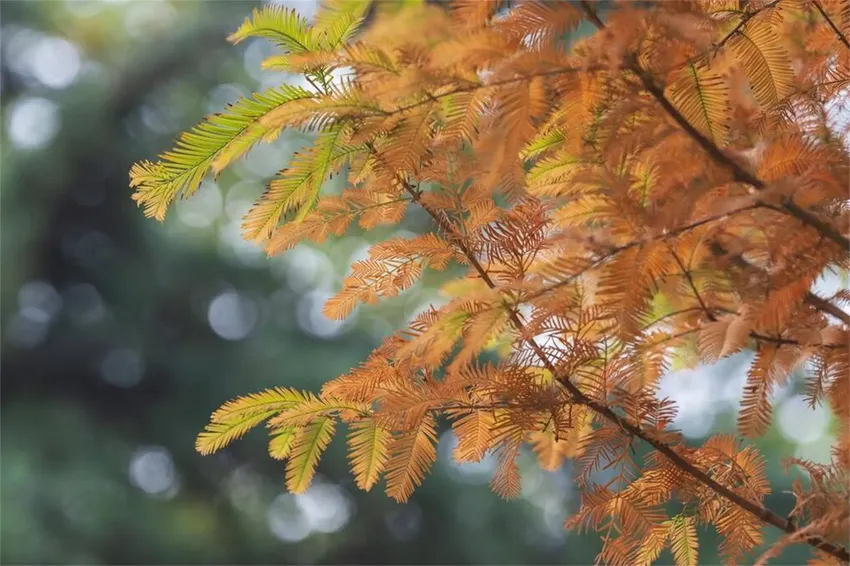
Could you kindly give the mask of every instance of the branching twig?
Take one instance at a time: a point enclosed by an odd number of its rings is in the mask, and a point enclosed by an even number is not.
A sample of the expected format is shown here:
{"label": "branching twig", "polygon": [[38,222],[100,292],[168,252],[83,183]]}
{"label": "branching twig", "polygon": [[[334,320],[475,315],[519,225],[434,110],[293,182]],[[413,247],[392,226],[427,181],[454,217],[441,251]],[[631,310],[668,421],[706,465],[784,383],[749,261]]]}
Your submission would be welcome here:
{"label": "branching twig", "polygon": [[[751,513],[764,522],[775,526],[789,533],[796,533],[794,528],[789,529],[787,522],[760,504],[744,497],[718,482],[682,455],[672,446],[655,438],[653,434],[618,414],[611,408],[589,397],[570,381],[570,376],[560,373],[538,343],[529,337],[526,342],[548,371],[552,373],[553,379],[562,385],[575,403],[585,406],[624,431],[629,435],[645,441],[677,467],[721,496]],[[481,279],[492,289],[497,287],[476,257],[469,249],[451,224],[420,200],[418,192],[408,183],[403,181],[403,185],[414,201],[422,207],[432,218],[440,230],[444,231],[466,257]],[[819,539],[809,539],[810,543],[824,551],[846,560],[848,552]],[[509,316],[512,325],[521,335],[525,333],[525,328],[515,311],[511,310]]]}
{"label": "branching twig", "polygon": [[836,35],[839,40],[850,50],[850,42],[848,39],[835,24],[823,8],[818,0],[813,0],[812,3],[820,13],[827,23],[832,29]]}
{"label": "branching twig", "polygon": [[[635,55],[627,57],[627,68],[638,77],[646,90],[651,94],[667,113],[707,154],[713,161],[729,170],[735,181],[747,184],[759,191],[767,190],[767,184],[762,180],[748,171],[724,152],[713,142],[696,129],[673,105],[664,94],[664,90],[646,70],[642,68]],[[816,230],[839,245],[845,250],[850,250],[850,240],[832,225],[822,220],[789,199],[776,209],[796,218],[802,223]],[[599,29],[605,29],[605,25],[585,0],[581,4],[589,20]]]}

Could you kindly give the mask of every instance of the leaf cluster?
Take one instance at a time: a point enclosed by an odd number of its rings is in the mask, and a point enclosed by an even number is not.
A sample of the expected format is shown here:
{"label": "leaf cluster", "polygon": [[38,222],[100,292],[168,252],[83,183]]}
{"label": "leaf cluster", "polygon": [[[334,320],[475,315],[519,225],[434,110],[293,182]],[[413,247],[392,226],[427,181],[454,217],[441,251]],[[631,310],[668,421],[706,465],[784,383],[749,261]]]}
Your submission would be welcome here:
{"label": "leaf cluster", "polygon": [[[845,109],[850,78],[850,10],[848,3],[794,0],[617,2],[603,14],[586,2],[457,0],[450,5],[411,4],[396,10],[376,3],[374,22],[362,28],[368,1],[327,1],[313,25],[286,8],[259,9],[230,38],[263,37],[281,47],[263,66],[304,75],[312,89],[282,87],[242,101],[198,125],[155,163],[141,162],[130,172],[136,200],[158,219],[177,195],[191,194],[208,172],[217,173],[254,146],[291,127],[316,134],[312,147],[294,157],[244,219],[245,235],[275,255],[303,241],[343,235],[355,222],[364,229],[400,223],[408,206],[421,207],[433,220],[430,234],[377,243],[324,308],[327,317],[346,318],[356,306],[406,290],[426,270],[462,265],[467,275],[445,287],[451,300],[418,316],[407,329],[388,337],[360,367],[325,384],[319,395],[280,388],[236,399],[217,411],[197,444],[203,454],[220,449],[263,421],[271,431],[270,455],[286,461],[287,486],[295,493],[306,489],[338,424],[347,424],[350,461],[357,485],[368,491],[384,477],[387,495],[404,502],[421,483],[436,459],[437,418],[448,418],[459,441],[453,457],[465,463],[495,452],[499,463],[490,485],[504,498],[521,492],[517,454],[529,442],[543,469],[557,470],[565,459],[575,460],[583,493],[580,509],[567,526],[601,532],[604,542],[600,560],[610,564],[650,564],[668,547],[678,565],[698,562],[698,528],[716,529],[726,563],[743,563],[762,542],[768,525],[785,531],[765,560],[789,544],[810,544],[821,562],[847,561],[849,435],[838,435],[829,466],[798,461],[809,481],[795,484],[796,508],[791,519],[780,518],[763,504],[771,489],[760,454],[744,440],[762,435],[771,423],[773,392],[803,370],[810,404],[827,403],[845,430],[850,423],[847,291],[825,298],[810,291],[823,272],[848,270],[848,122],[835,118]],[[659,378],[674,364],[711,363],[746,349],[754,350],[738,417],[738,435],[716,435],[693,447],[672,426],[677,407],[658,393]],[[349,187],[340,195],[322,195],[324,180],[344,173]],[[495,348],[501,359],[484,365],[480,353]],[[649,454],[637,460],[633,443],[646,443]],[[579,24],[594,26],[593,35],[577,38]]]}

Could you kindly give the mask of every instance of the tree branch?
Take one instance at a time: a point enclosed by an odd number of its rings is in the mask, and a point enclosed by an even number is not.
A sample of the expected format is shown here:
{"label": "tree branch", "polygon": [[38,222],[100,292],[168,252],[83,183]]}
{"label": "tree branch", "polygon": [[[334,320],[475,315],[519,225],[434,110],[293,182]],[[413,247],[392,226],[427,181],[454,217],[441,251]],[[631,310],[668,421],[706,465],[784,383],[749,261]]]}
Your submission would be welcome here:
{"label": "tree branch", "polygon": [[[740,165],[694,127],[672,104],[665,96],[662,88],[647,71],[642,68],[634,54],[627,57],[627,68],[638,77],[646,90],[651,94],[667,113],[708,155],[711,159],[731,172],[734,180],[750,185],[761,192],[767,188],[767,184]],[[802,223],[815,229],[826,237],[840,245],[845,250],[850,250],[850,240],[833,226],[800,207],[789,199],[780,206],[779,210],[798,219]],[[582,6],[587,16],[597,28],[602,29],[606,27],[586,1],[581,1]]]}
{"label": "tree branch", "polygon": [[[632,423],[609,407],[589,397],[570,381],[570,376],[560,373],[541,347],[531,338],[524,340],[554,378],[567,392],[575,403],[585,406],[617,426],[628,434],[646,442],[663,455],[674,465],[718,494],[754,515],[764,522],[775,526],[788,533],[797,533],[796,529],[780,517],[763,506],[744,497],[718,482],[682,455],[673,447],[655,438],[651,433]],[[436,224],[458,247],[484,282],[493,290],[496,286],[475,255],[466,245],[461,237],[449,222],[421,201],[419,192],[406,181],[402,181],[403,186],[417,204],[421,206],[432,218]],[[818,538],[810,537],[807,542],[845,561],[850,557],[846,551]],[[512,326],[522,335],[526,329],[513,308],[508,315]]]}
{"label": "tree branch", "polygon": [[836,35],[839,40],[850,50],[850,42],[848,39],[835,24],[823,8],[818,0],[813,0],[812,2],[816,8],[832,29]]}
{"label": "tree branch", "polygon": [[667,232],[657,237],[630,242],[609,250],[606,254],[593,261],[581,271],[572,275],[561,281],[527,296],[522,300],[527,301],[535,299],[572,282],[582,275],[623,251],[652,242],[666,240],[709,223],[724,219],[735,214],[762,207],[762,204],[757,203],[701,219]]}
{"label": "tree branch", "polygon": [[850,325],[850,315],[838,307],[827,300],[811,292],[808,292],[803,300],[818,310],[831,315],[837,318],[847,325]]}
{"label": "tree branch", "polygon": [[[642,69],[632,57],[631,69],[640,79],[646,89],[656,100],[668,114],[698,145],[702,147],[712,160],[731,171],[734,180],[750,185],[760,191],[767,189],[767,184],[747,170],[727,155],[717,146],[689,123],[665,96],[661,87],[657,85],[651,76]],[[839,245],[845,250],[850,250],[850,240],[834,227],[815,216],[789,199],[777,209],[796,218],[802,223],[814,229]]]}
{"label": "tree branch", "polygon": [[[850,326],[850,315],[826,299],[812,292],[807,292],[803,299],[805,303],[822,312],[831,315],[840,320],[845,324]],[[744,260],[740,255],[736,255],[732,260],[738,267],[745,269],[756,269],[755,267]],[[715,242],[711,244],[710,249],[715,256],[722,255],[726,255],[727,252],[719,243]]]}
{"label": "tree branch", "polygon": [[701,308],[706,314],[711,321],[716,321],[717,319],[712,310],[708,308],[697,288],[691,273],[686,267],[672,248],[670,248],[671,253],[686,279],[691,289]]}

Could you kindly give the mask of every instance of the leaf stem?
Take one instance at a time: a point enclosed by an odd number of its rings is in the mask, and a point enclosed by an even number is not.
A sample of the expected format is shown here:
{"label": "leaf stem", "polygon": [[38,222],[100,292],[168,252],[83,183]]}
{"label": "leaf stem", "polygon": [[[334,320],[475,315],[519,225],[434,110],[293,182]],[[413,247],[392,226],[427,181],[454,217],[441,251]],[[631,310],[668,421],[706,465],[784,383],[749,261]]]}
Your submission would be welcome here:
{"label": "leaf stem", "polygon": [[823,8],[818,0],[813,0],[812,3],[820,13],[834,32],[839,40],[850,50],[850,42],[848,39],[841,31],[831,19]]}

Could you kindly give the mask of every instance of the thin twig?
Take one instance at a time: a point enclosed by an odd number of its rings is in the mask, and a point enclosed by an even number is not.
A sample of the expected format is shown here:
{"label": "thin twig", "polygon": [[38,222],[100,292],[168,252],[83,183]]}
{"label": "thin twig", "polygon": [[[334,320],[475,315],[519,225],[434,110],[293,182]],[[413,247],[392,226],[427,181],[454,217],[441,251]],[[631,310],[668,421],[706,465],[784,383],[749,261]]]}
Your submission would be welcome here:
{"label": "thin twig", "polygon": [[[576,404],[584,405],[623,430],[627,434],[645,441],[662,454],[677,467],[728,500],[751,513],[763,521],[791,533],[797,532],[793,529],[789,531],[787,523],[759,503],[751,501],[718,482],[682,455],[672,446],[655,438],[651,433],[616,413],[613,409],[589,397],[570,381],[570,376],[560,373],[538,343],[532,337],[524,340],[556,381],[564,387]],[[430,215],[439,228],[455,243],[484,282],[492,289],[497,287],[476,257],[469,249],[450,223],[420,200],[420,195],[408,182],[402,181],[403,186],[417,203]],[[817,546],[826,552],[842,558],[846,552],[818,539]],[[514,310],[510,310],[508,315],[512,325],[521,335],[525,334],[525,328]]]}
{"label": "thin twig", "polygon": [[817,0],[813,0],[813,4],[823,17],[834,32],[840,41],[850,50],[850,42],[848,39],[835,24]]}
{"label": "thin twig", "polygon": [[[767,189],[766,183],[748,171],[725,153],[715,144],[695,128],[672,104],[665,95],[663,89],[647,71],[642,68],[635,56],[631,55],[627,59],[627,68],[639,78],[647,92],[651,94],[673,120],[706,152],[711,159],[731,172],[735,181],[750,185],[759,191]],[[850,240],[833,226],[800,207],[789,199],[777,209],[796,218],[802,223],[815,229],[826,237],[840,245],[845,250],[850,250]],[[607,28],[585,0],[581,4],[589,20],[599,29]]]}
{"label": "thin twig", "polygon": [[[669,101],[654,80],[640,65],[633,55],[629,60],[629,67],[641,80],[645,88],[684,131],[698,143],[714,161],[730,170],[736,181],[747,183],[759,190],[765,189],[767,184],[747,171],[723,152],[714,144],[693,127]],[[798,533],[796,529],[780,517],[760,504],[744,498],[733,491],[718,483],[678,454],[669,446],[650,437],[646,440],[675,464],[723,496],[762,520],[790,534]],[[790,214],[842,246],[842,249],[850,249],[850,241],[833,227],[814,217],[789,200],[783,207]],[[807,543],[843,561],[850,561],[850,553],[845,549],[827,542],[820,537],[807,537]],[[582,0],[581,5],[588,18],[598,29],[605,29],[605,25],[599,18],[586,0]],[[641,434],[643,431],[627,422]]]}

